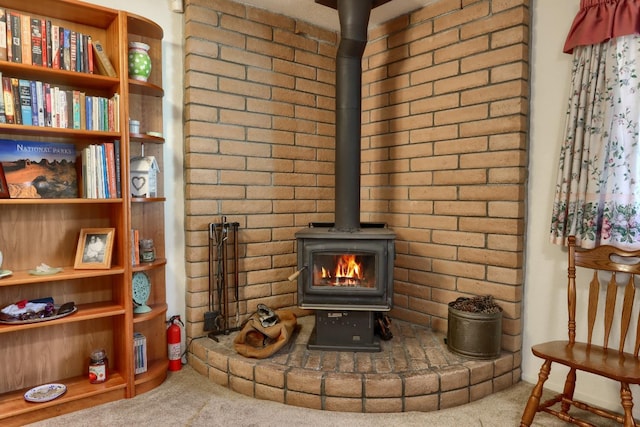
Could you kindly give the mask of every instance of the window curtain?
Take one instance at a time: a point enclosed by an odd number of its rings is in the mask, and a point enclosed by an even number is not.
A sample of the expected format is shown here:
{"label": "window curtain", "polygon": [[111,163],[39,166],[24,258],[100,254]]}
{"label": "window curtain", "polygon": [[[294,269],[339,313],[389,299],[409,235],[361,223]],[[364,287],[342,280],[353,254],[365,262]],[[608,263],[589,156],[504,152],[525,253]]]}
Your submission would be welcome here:
{"label": "window curtain", "polygon": [[551,225],[551,241],[556,244],[566,245],[566,237],[575,234],[578,246],[586,248],[609,244],[628,249],[640,249],[640,27],[640,0],[581,0],[580,10],[575,18],[564,47],[564,52],[573,55],[572,78],[564,139],[559,156],[558,173]]}

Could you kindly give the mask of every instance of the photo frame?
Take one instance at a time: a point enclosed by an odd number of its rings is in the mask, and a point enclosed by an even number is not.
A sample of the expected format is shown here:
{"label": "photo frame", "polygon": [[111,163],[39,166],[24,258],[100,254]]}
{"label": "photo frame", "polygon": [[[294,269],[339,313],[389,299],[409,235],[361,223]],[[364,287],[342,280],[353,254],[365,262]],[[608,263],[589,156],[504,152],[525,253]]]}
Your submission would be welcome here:
{"label": "photo frame", "polygon": [[1,161],[0,163],[0,198],[10,198],[9,188],[8,185],[4,171]]}
{"label": "photo frame", "polygon": [[112,252],[115,232],[115,228],[83,228],[80,232],[77,248],[74,267],[76,269],[109,269],[111,265]]}

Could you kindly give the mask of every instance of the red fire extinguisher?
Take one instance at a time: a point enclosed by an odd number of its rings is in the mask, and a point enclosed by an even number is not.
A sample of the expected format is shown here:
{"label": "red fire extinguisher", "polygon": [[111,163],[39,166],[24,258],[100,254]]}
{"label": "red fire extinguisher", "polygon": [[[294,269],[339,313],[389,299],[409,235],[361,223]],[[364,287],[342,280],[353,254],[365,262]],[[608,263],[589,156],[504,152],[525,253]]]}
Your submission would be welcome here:
{"label": "red fire extinguisher", "polygon": [[184,327],[179,315],[173,315],[168,322],[169,326],[167,330],[168,355],[169,361],[168,371],[176,371],[180,370],[182,365],[181,354],[181,332],[180,327],[175,323],[177,322]]}

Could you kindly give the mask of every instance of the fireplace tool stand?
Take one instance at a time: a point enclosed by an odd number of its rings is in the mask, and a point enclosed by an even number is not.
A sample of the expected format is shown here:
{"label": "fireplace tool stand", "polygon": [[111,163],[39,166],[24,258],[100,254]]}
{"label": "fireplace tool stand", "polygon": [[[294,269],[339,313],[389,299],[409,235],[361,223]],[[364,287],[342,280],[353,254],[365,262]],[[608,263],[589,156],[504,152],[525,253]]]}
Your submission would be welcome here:
{"label": "fireplace tool stand", "polygon": [[[240,330],[239,313],[238,249],[238,235],[239,223],[235,222],[228,223],[224,215],[220,223],[209,223],[209,279],[208,310],[204,315],[204,331],[209,332],[208,337],[218,342],[217,335],[223,334],[227,335],[231,332]],[[235,304],[233,327],[232,325],[230,307]],[[230,301],[230,290],[233,288],[234,300]],[[229,251],[233,251],[232,263],[229,255]]]}

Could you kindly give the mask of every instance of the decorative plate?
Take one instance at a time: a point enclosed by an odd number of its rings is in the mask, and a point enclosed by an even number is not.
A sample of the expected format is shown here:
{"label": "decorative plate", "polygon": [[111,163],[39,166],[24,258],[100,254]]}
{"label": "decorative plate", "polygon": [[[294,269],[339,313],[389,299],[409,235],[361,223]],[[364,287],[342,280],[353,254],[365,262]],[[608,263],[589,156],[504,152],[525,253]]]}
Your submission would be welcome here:
{"label": "decorative plate", "polygon": [[143,313],[147,313],[151,311],[151,309],[146,303],[150,295],[150,291],[151,283],[149,277],[143,272],[135,272],[132,278],[133,301],[135,305],[134,309],[134,313],[138,314]]}
{"label": "decorative plate", "polygon": [[45,402],[52,400],[60,396],[65,393],[67,389],[64,384],[53,383],[55,384],[47,384],[35,387],[31,389],[24,394],[24,399],[30,402],[34,402],[38,403]]}
{"label": "decorative plate", "polygon": [[56,268],[51,268],[38,270],[34,269],[35,270],[28,270],[29,274],[34,275],[41,276],[52,275],[60,272],[64,269],[60,267]]}
{"label": "decorative plate", "polygon": [[0,278],[2,278],[8,276],[12,274],[12,271],[10,270],[0,270]]}
{"label": "decorative plate", "polygon": [[[23,320],[15,319],[0,312],[0,324],[25,324],[36,323],[58,319],[69,315],[74,313],[78,311],[78,307],[74,306],[72,310],[68,312],[62,314],[58,314],[51,316],[43,318],[38,318]],[[56,312],[60,307],[59,305],[55,305]]]}

